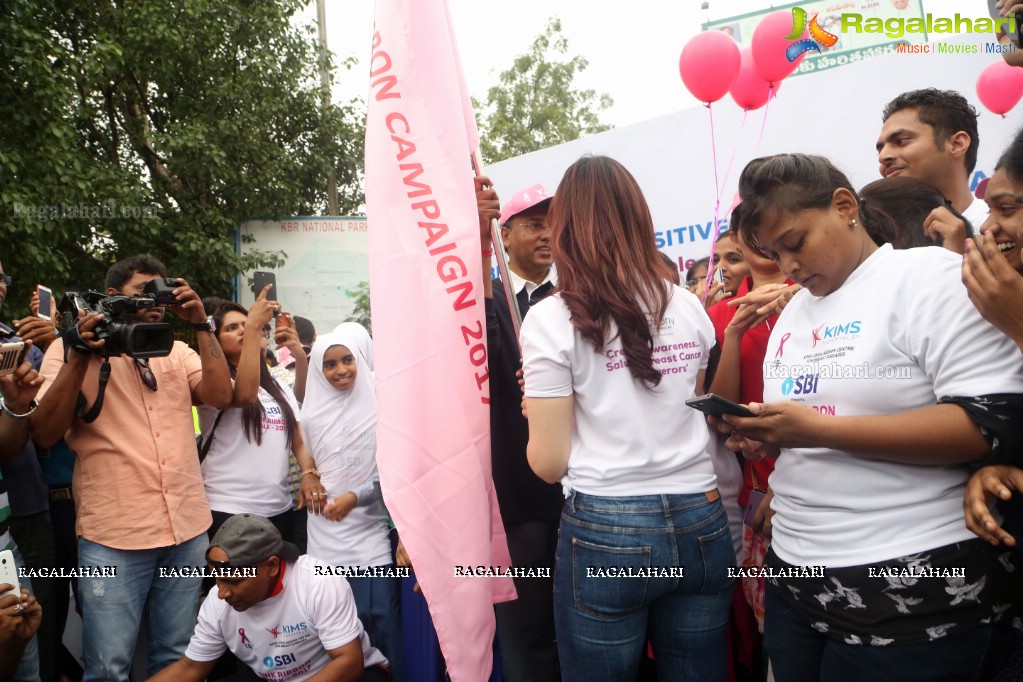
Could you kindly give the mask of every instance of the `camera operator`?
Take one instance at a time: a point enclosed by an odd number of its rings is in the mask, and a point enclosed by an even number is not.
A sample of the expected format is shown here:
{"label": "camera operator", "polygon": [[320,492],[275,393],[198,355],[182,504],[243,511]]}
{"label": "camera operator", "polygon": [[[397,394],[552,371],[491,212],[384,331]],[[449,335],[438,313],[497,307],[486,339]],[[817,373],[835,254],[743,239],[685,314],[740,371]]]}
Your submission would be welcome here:
{"label": "camera operator", "polygon": [[[64,437],[77,455],[73,487],[77,505],[78,562],[80,567],[116,567],[116,577],[81,577],[85,680],[127,681],[143,609],[149,617],[149,675],[178,659],[185,651],[194,625],[200,585],[200,577],[159,578],[160,568],[204,566],[211,515],[204,493],[195,443],[191,409],[193,403],[225,408],[232,400],[232,387],[225,357],[207,322],[199,296],[180,278],[172,310],[195,328],[200,353],[175,340],[168,356],[143,359],[122,355],[101,358],[105,341],[96,339],[98,326],[113,326],[100,313],[79,314],[77,328],[52,344],[45,355],[41,372],[47,381],[41,392],[40,408],[32,417],[33,436],[38,445],[47,446]],[[165,267],[150,255],[139,255],[113,265],[106,275],[107,295],[140,295],[149,280],[166,277]],[[103,407],[92,422],[78,407],[80,393],[86,406],[96,403],[103,361],[110,362]],[[124,322],[155,323],[163,316],[162,306],[119,314]]]}

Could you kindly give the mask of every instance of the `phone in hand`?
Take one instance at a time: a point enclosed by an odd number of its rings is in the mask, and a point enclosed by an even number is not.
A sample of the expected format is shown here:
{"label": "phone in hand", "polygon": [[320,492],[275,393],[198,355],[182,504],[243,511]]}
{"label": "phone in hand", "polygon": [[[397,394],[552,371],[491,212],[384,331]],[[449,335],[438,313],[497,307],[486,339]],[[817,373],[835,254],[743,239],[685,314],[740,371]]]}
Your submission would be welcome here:
{"label": "phone in hand", "polygon": [[720,284],[724,284],[724,274],[723,269],[719,268],[715,270],[712,280],[712,283]]}
{"label": "phone in hand", "polygon": [[13,374],[23,361],[26,353],[26,347],[25,342],[12,342],[0,344],[0,376]]}
{"label": "phone in hand", "polygon": [[295,325],[294,321],[290,313],[280,312],[276,319],[275,326],[277,328],[287,328],[294,329]]}
{"label": "phone in hand", "polygon": [[275,272],[255,271],[253,274],[254,279],[253,292],[257,297],[268,284],[271,286],[266,295],[266,299],[272,301],[278,301]]}
{"label": "phone in hand", "polygon": [[38,305],[37,316],[48,321],[52,319],[51,313],[52,301],[52,289],[37,283],[37,289]]}
{"label": "phone in hand", "polygon": [[17,568],[14,559],[12,550],[4,550],[0,552],[0,583],[6,583],[12,585],[13,589],[0,595],[2,597],[11,594],[17,595],[20,599],[21,592]]}
{"label": "phone in hand", "polygon": [[763,500],[767,496],[767,491],[756,489],[751,489],[745,512],[743,524],[753,526],[756,512]]}
{"label": "phone in hand", "polygon": [[729,415],[745,417],[751,417],[755,416],[747,407],[726,399],[715,394],[711,393],[686,400],[686,405],[692,408],[719,418],[725,415]]}

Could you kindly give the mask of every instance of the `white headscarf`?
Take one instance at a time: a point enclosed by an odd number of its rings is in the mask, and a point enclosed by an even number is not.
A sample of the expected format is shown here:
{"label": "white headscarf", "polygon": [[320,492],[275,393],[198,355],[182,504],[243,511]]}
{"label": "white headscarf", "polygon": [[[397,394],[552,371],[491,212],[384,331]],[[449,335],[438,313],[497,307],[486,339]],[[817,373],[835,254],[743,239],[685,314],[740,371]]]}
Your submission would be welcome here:
{"label": "white headscarf", "polygon": [[372,342],[370,334],[361,324],[354,322],[343,322],[333,329],[333,334],[345,334],[355,338],[363,351],[370,371],[374,371],[373,360]]}
{"label": "white headscarf", "polygon": [[[317,337],[311,352],[305,400],[302,407],[301,420],[302,432],[321,472],[344,468],[352,488],[360,484],[376,471],[375,452],[376,400],[371,360],[372,354],[370,337],[363,327],[355,323],[346,323],[338,327],[333,333]],[[328,349],[337,345],[345,346],[354,355],[357,371],[354,384],[350,390],[341,391],[329,383],[322,371],[323,359]]]}

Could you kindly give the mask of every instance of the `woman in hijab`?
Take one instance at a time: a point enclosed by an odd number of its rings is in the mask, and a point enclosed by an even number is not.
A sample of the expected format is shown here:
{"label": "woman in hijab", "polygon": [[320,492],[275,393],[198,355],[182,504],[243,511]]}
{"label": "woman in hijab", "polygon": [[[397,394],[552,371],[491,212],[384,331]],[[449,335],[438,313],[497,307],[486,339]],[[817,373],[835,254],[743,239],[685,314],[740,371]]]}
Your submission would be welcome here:
{"label": "woman in hijab", "polygon": [[352,588],[360,618],[373,644],[394,664],[401,652],[397,584],[389,569],[393,567],[387,513],[382,500],[375,456],[376,401],[372,369],[372,347],[369,335],[361,325],[345,322],[330,334],[318,337],[312,349],[306,399],[302,408],[303,431],[329,500],[321,515],[308,517],[308,553],[337,567],[348,567],[344,574]]}

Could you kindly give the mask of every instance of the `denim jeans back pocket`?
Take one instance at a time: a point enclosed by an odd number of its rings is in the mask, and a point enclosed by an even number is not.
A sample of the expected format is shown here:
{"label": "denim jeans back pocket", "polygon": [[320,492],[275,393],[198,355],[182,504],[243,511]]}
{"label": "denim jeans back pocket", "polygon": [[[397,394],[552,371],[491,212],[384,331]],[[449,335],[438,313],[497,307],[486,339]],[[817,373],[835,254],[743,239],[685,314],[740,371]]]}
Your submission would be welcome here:
{"label": "denim jeans back pocket", "polygon": [[727,517],[722,511],[717,523],[711,527],[704,529],[704,533],[697,536],[704,571],[702,593],[707,594],[719,593],[727,589],[731,589],[734,579],[728,576],[728,568],[736,566],[736,558],[731,536],[729,531]]}
{"label": "denim jeans back pocket", "polygon": [[649,577],[629,577],[630,568],[634,573],[639,569],[648,569],[651,564],[651,546],[632,546],[624,547],[595,544],[573,537],[571,541],[574,601],[577,609],[597,618],[613,620],[633,612],[645,605]]}

